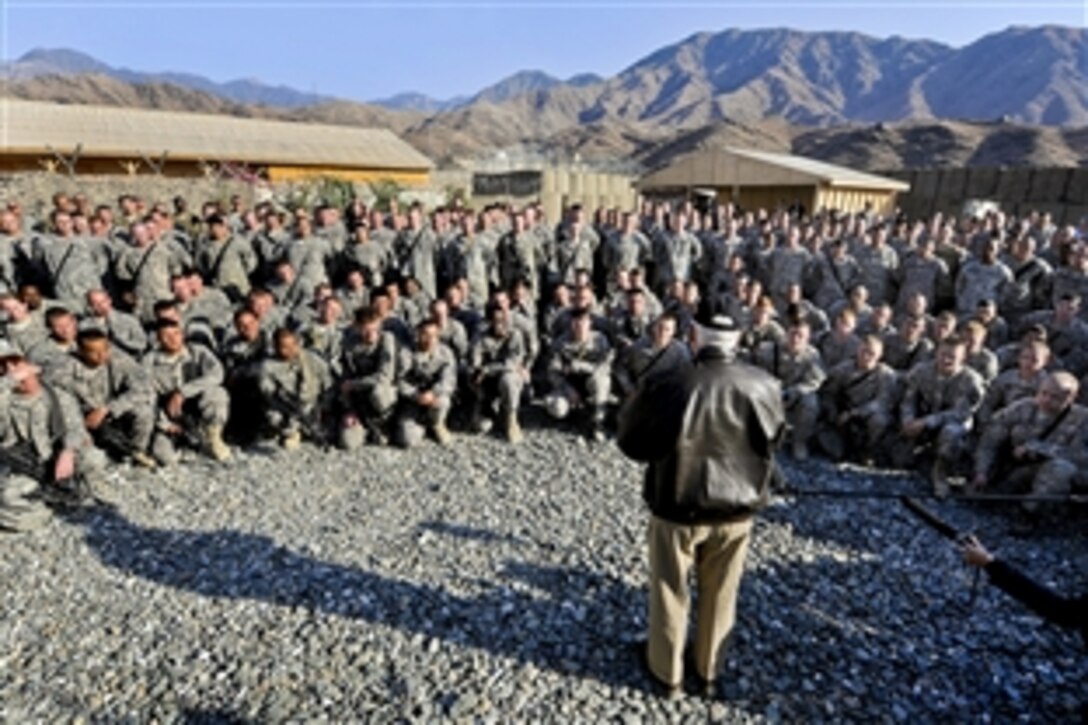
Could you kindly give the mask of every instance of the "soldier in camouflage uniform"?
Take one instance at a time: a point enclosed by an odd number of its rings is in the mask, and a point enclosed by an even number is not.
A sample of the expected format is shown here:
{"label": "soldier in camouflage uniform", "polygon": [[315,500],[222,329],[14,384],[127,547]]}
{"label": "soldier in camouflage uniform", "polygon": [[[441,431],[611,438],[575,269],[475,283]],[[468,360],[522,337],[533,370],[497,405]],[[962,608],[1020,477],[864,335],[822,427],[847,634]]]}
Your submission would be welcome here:
{"label": "soldier in camouflage uniform", "polygon": [[136,465],[154,469],[156,461],[147,454],[154,427],[154,395],[148,375],[136,362],[123,353],[113,350],[105,333],[94,329],[79,332],[77,354],[51,368],[49,382],[66,390],[76,399],[86,427],[99,447],[118,457],[128,456]]}
{"label": "soldier in camouflage uniform", "polygon": [[1015,328],[1023,316],[1035,310],[1043,308],[1050,304],[1053,271],[1049,264],[1035,254],[1035,242],[1032,237],[1025,235],[1017,238],[1012,242],[1010,255],[1006,260],[1012,274],[1012,280],[1004,286],[1002,296],[999,300],[1001,314]]}
{"label": "soldier in camouflage uniform", "polygon": [[662,296],[678,281],[683,282],[690,280],[701,256],[702,247],[698,239],[686,229],[687,217],[681,212],[675,212],[670,219],[669,230],[658,234],[654,239],[653,252],[655,275],[655,287]]}
{"label": "soldier in camouflage uniform", "polygon": [[101,289],[93,289],[86,294],[86,306],[89,314],[84,318],[86,326],[95,326],[105,331],[113,345],[131,357],[140,358],[148,348],[148,337],[141,323],[135,316],[114,309],[113,302],[108,293]]}
{"label": "soldier in camouflage uniform", "polygon": [[401,349],[399,357],[397,383],[399,406],[397,417],[397,435],[399,444],[407,448],[414,447],[423,441],[428,428],[439,445],[448,445],[452,437],[445,423],[457,384],[457,364],[452,352],[440,342],[437,323],[429,318],[417,325],[417,342],[414,349]]}
{"label": "soldier in camouflage uniform", "polygon": [[820,353],[821,360],[826,369],[830,370],[845,361],[854,359],[860,341],[856,333],[856,314],[849,308],[843,308],[836,316],[832,330],[822,336],[816,346]]}
{"label": "soldier in camouflage uniform", "polygon": [[801,243],[801,235],[799,227],[791,227],[786,236],[785,243],[771,253],[769,261],[769,292],[777,305],[784,306],[790,296],[790,289],[796,287],[799,291],[802,287],[806,273],[812,263],[812,255]]}
{"label": "soldier in camouflage uniform", "polygon": [[588,435],[592,440],[603,441],[604,434],[605,407],[610,393],[613,352],[604,334],[592,330],[589,309],[581,309],[572,314],[569,331],[553,343],[548,364],[548,377],[550,389],[545,401],[548,412],[555,419],[565,419],[572,409],[585,406],[589,413]]}
{"label": "soldier in camouflage uniform", "polygon": [[105,458],[91,443],[77,405],[68,393],[53,385],[47,385],[40,380],[38,369],[4,341],[0,341],[0,462],[7,470],[0,482],[0,529],[20,531],[38,528],[48,520],[50,514],[41,499],[67,505],[79,505],[100,484],[104,476]]}
{"label": "soldier in camouflage uniform", "polygon": [[413,277],[418,280],[422,288],[431,300],[437,296],[437,239],[432,230],[425,223],[420,207],[414,206],[409,210],[408,227],[399,234],[393,244],[393,250],[395,265],[402,278]]}
{"label": "soldier in camouflage uniform", "polygon": [[862,462],[871,462],[882,456],[881,446],[895,418],[898,390],[898,377],[894,371],[880,360],[883,350],[883,342],[877,336],[867,336],[860,341],[852,359],[844,360],[830,369],[820,392],[824,418],[831,425],[818,436],[821,445],[833,460],[841,460],[849,453]]}
{"label": "soldier in camouflage uniform", "polygon": [[256,315],[248,308],[241,308],[233,314],[233,332],[226,336],[219,350],[219,358],[222,362],[225,372],[224,382],[230,401],[230,413],[228,417],[227,430],[228,437],[244,444],[252,442],[256,439],[256,433],[263,423],[260,413],[262,398],[259,391],[258,380],[261,364],[268,355],[270,348],[269,336],[262,329]]}
{"label": "soldier in camouflage uniform", "polygon": [[102,281],[99,266],[94,257],[91,246],[87,239],[77,236],[74,231],[72,217],[67,213],[55,210],[52,215],[54,234],[38,236],[32,246],[33,264],[40,271],[45,284],[44,289],[52,291],[52,296],[76,311],[80,310],[85,296],[88,291],[101,285]]}
{"label": "soldier in camouflage uniform", "polygon": [[[1088,459],[1088,409],[1075,403],[1080,386],[1075,377],[1064,371],[1047,375],[1034,396],[1018,400],[995,415],[986,427],[975,455],[973,485],[976,490],[983,491],[1061,495],[1069,493]],[[1038,511],[1039,503],[1025,502],[1024,506],[1030,511]]]}
{"label": "soldier in camouflage uniform", "polygon": [[1013,282],[1012,274],[1006,265],[998,259],[998,247],[996,239],[990,237],[983,243],[980,258],[970,260],[963,265],[956,279],[956,312],[964,318],[974,314],[980,301],[988,299],[997,300],[1003,296],[1006,285]]}
{"label": "soldier in camouflage uniform", "polygon": [[753,362],[776,377],[781,382],[783,401],[790,430],[791,452],[796,460],[808,459],[810,437],[814,434],[820,407],[818,392],[826,377],[826,373],[817,350],[809,344],[811,329],[805,320],[794,320],[787,331],[784,345],[771,341],[760,346],[753,356]]}
{"label": "soldier in camouflage uniform", "polygon": [[900,406],[901,440],[893,453],[897,463],[915,461],[924,449],[933,448],[934,461],[930,477],[937,496],[946,496],[949,491],[948,477],[965,455],[973,417],[984,396],[984,385],[980,375],[965,365],[966,345],[960,337],[952,336],[940,342],[935,360],[916,365],[906,377],[904,396]]}
{"label": "soldier in camouflage uniform", "polygon": [[981,431],[995,414],[1018,400],[1035,395],[1041,382],[1047,374],[1046,368],[1050,358],[1049,346],[1042,340],[1022,342],[1019,347],[1018,363],[1014,369],[1003,370],[988,387],[976,416]]}
{"label": "soldier in camouflage uniform", "polygon": [[365,225],[360,224],[354,230],[347,244],[340,255],[342,268],[349,271],[353,269],[359,270],[367,287],[378,287],[384,284],[385,273],[390,265],[389,250],[380,243],[371,239],[369,228]]}
{"label": "soldier in camouflage uniform", "polygon": [[183,266],[167,244],[156,241],[147,224],[135,223],[130,230],[131,245],[117,261],[116,270],[117,279],[127,289],[123,296],[136,315],[145,323],[153,322],[154,304],[161,300],[171,299],[173,295],[170,282],[172,275],[181,273]]}
{"label": "soldier in camouflage uniform", "polygon": [[146,355],[143,362],[151,380],[157,402],[158,421],[152,443],[152,453],[161,465],[173,465],[178,461],[177,444],[190,435],[216,460],[222,462],[231,459],[230,450],[223,440],[223,431],[229,413],[230,403],[227,392],[223,386],[224,376],[222,365],[211,350],[201,345],[186,345],[182,325],[171,321],[159,322],[156,334],[158,346]]}
{"label": "soldier in camouflage uniform", "polygon": [[286,328],[278,328],[273,335],[273,356],[262,360],[258,374],[258,388],[262,396],[266,422],[285,450],[298,449],[304,436],[318,443],[326,443],[324,418],[328,405],[328,395],[332,387],[332,379],[327,366],[318,356],[302,347],[296,333]]}
{"label": "soldier in camouflage uniform", "polygon": [[518,421],[521,393],[525,380],[523,364],[526,355],[524,338],[513,329],[510,323],[508,310],[498,304],[490,303],[487,309],[487,325],[472,345],[469,369],[472,381],[473,401],[473,429],[483,434],[491,428],[490,415],[498,403],[499,413],[507,440],[512,443],[520,442],[523,436]]}
{"label": "soldier in camouflage uniform", "polygon": [[396,379],[397,371],[397,343],[393,334],[382,329],[382,316],[374,309],[364,309],[357,313],[354,328],[345,340],[342,358],[343,377],[340,386],[340,404],[343,412],[341,421],[340,444],[349,450],[361,446],[368,434],[372,443],[382,444],[387,441],[385,428],[397,401]]}
{"label": "soldier in camouflage uniform", "polygon": [[919,239],[915,251],[904,258],[898,272],[898,291],[897,308],[901,311],[906,311],[908,298],[919,293],[925,299],[927,309],[936,309],[939,291],[950,287],[948,267],[942,259],[936,256],[936,243],[932,238],[924,237]]}
{"label": "soldier in camouflage uniform", "polygon": [[248,294],[250,287],[250,275],[256,271],[258,264],[258,258],[251,245],[239,235],[233,235],[225,220],[216,214],[208,218],[209,237],[196,256],[195,261],[206,283],[223,291],[235,303],[239,302]]}

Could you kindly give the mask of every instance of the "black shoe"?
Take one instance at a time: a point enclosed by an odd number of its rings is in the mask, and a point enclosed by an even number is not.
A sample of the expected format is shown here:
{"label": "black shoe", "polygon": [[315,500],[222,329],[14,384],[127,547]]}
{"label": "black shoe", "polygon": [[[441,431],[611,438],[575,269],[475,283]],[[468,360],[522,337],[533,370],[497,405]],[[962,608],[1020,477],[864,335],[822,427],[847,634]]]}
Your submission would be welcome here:
{"label": "black shoe", "polygon": [[678,700],[682,694],[682,688],[680,684],[670,685],[660,680],[653,672],[649,665],[647,648],[648,644],[644,639],[630,645],[643,671],[652,683],[652,689],[655,695],[670,701]]}
{"label": "black shoe", "polygon": [[708,700],[716,698],[718,691],[716,679],[707,680],[700,675],[694,661],[694,656],[691,649],[685,651],[685,672],[687,673],[688,685],[688,691],[694,695]]}

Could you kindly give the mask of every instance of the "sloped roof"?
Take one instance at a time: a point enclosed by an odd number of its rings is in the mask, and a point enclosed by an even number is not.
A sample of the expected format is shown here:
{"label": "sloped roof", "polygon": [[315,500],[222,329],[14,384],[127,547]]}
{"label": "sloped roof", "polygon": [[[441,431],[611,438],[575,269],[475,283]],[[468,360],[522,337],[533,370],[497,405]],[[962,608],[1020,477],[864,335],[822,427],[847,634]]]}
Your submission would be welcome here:
{"label": "sloped roof", "polygon": [[67,154],[81,143],[84,157],[140,158],[141,153],[156,158],[167,152],[170,159],[218,161],[225,160],[247,163],[389,169],[431,169],[433,162],[389,130],[242,118],[229,116],[89,105],[71,105],[0,98],[0,154],[45,153],[48,147]]}
{"label": "sloped roof", "polygon": [[815,185],[846,188],[897,191],[907,191],[911,187],[907,183],[795,155],[727,147],[701,150],[686,154],[667,166],[647,174],[637,183],[640,189],[676,187],[694,187],[811,186]]}

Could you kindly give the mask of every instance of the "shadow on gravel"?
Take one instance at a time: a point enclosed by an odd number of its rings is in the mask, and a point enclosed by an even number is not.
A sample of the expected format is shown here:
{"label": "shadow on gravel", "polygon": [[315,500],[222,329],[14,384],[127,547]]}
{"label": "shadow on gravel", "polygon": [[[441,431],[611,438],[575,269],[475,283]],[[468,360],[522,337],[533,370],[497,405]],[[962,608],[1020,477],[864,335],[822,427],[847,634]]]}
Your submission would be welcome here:
{"label": "shadow on gravel", "polygon": [[[593,678],[611,686],[650,689],[626,643],[641,636],[644,593],[608,576],[586,571],[521,562],[511,563],[490,581],[491,589],[477,596],[459,596],[440,588],[391,578],[351,566],[321,561],[280,545],[267,536],[232,530],[198,531],[147,528],[130,522],[114,509],[99,509],[79,517],[87,544],[105,565],[151,582],[208,597],[253,600],[375,623],[465,646],[473,647],[566,675]],[[432,525],[432,530],[486,540],[495,535],[473,529]]]}
{"label": "shadow on gravel", "polygon": [[[1031,711],[1047,720],[1068,718],[1069,681],[1056,680],[1049,663],[1068,654],[1065,643],[1044,640],[1045,631],[995,630],[989,617],[967,618],[958,605],[965,590],[924,571],[891,571],[878,557],[841,562],[825,558],[807,563],[774,560],[752,567],[743,578],[738,626],[721,683],[730,709],[780,720],[897,719],[970,719],[981,711],[1010,719]],[[610,686],[652,691],[629,645],[644,635],[645,591],[603,573],[522,561],[510,562],[489,581],[490,589],[475,596],[461,596],[435,586],[414,583],[315,558],[280,545],[267,536],[232,530],[198,531],[147,528],[128,521],[115,510],[103,509],[81,516],[86,542],[105,565],[151,582],[208,597],[252,600],[369,622],[487,652],[568,676],[593,679]],[[433,531],[490,541],[490,532],[449,525],[427,524]],[[1019,673],[1033,667],[1050,679],[1031,677],[1027,686]],[[1056,668],[1078,669],[1067,661]]]}

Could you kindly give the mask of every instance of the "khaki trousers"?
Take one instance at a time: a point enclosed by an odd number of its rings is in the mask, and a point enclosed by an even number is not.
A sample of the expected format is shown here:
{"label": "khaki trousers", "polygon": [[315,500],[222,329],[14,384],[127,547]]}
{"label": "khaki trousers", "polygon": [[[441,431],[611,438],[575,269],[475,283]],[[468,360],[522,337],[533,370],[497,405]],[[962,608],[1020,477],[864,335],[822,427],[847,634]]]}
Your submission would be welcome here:
{"label": "khaki trousers", "polygon": [[734,625],[737,593],[749,544],[752,520],[710,525],[679,525],[651,516],[648,533],[650,568],[649,631],[647,659],[653,674],[666,685],[680,685],[683,679],[683,655],[688,626],[690,601],[688,579],[691,566],[695,564],[698,589],[698,607],[694,648],[694,662],[698,675],[705,680],[716,679],[725,642]]}

